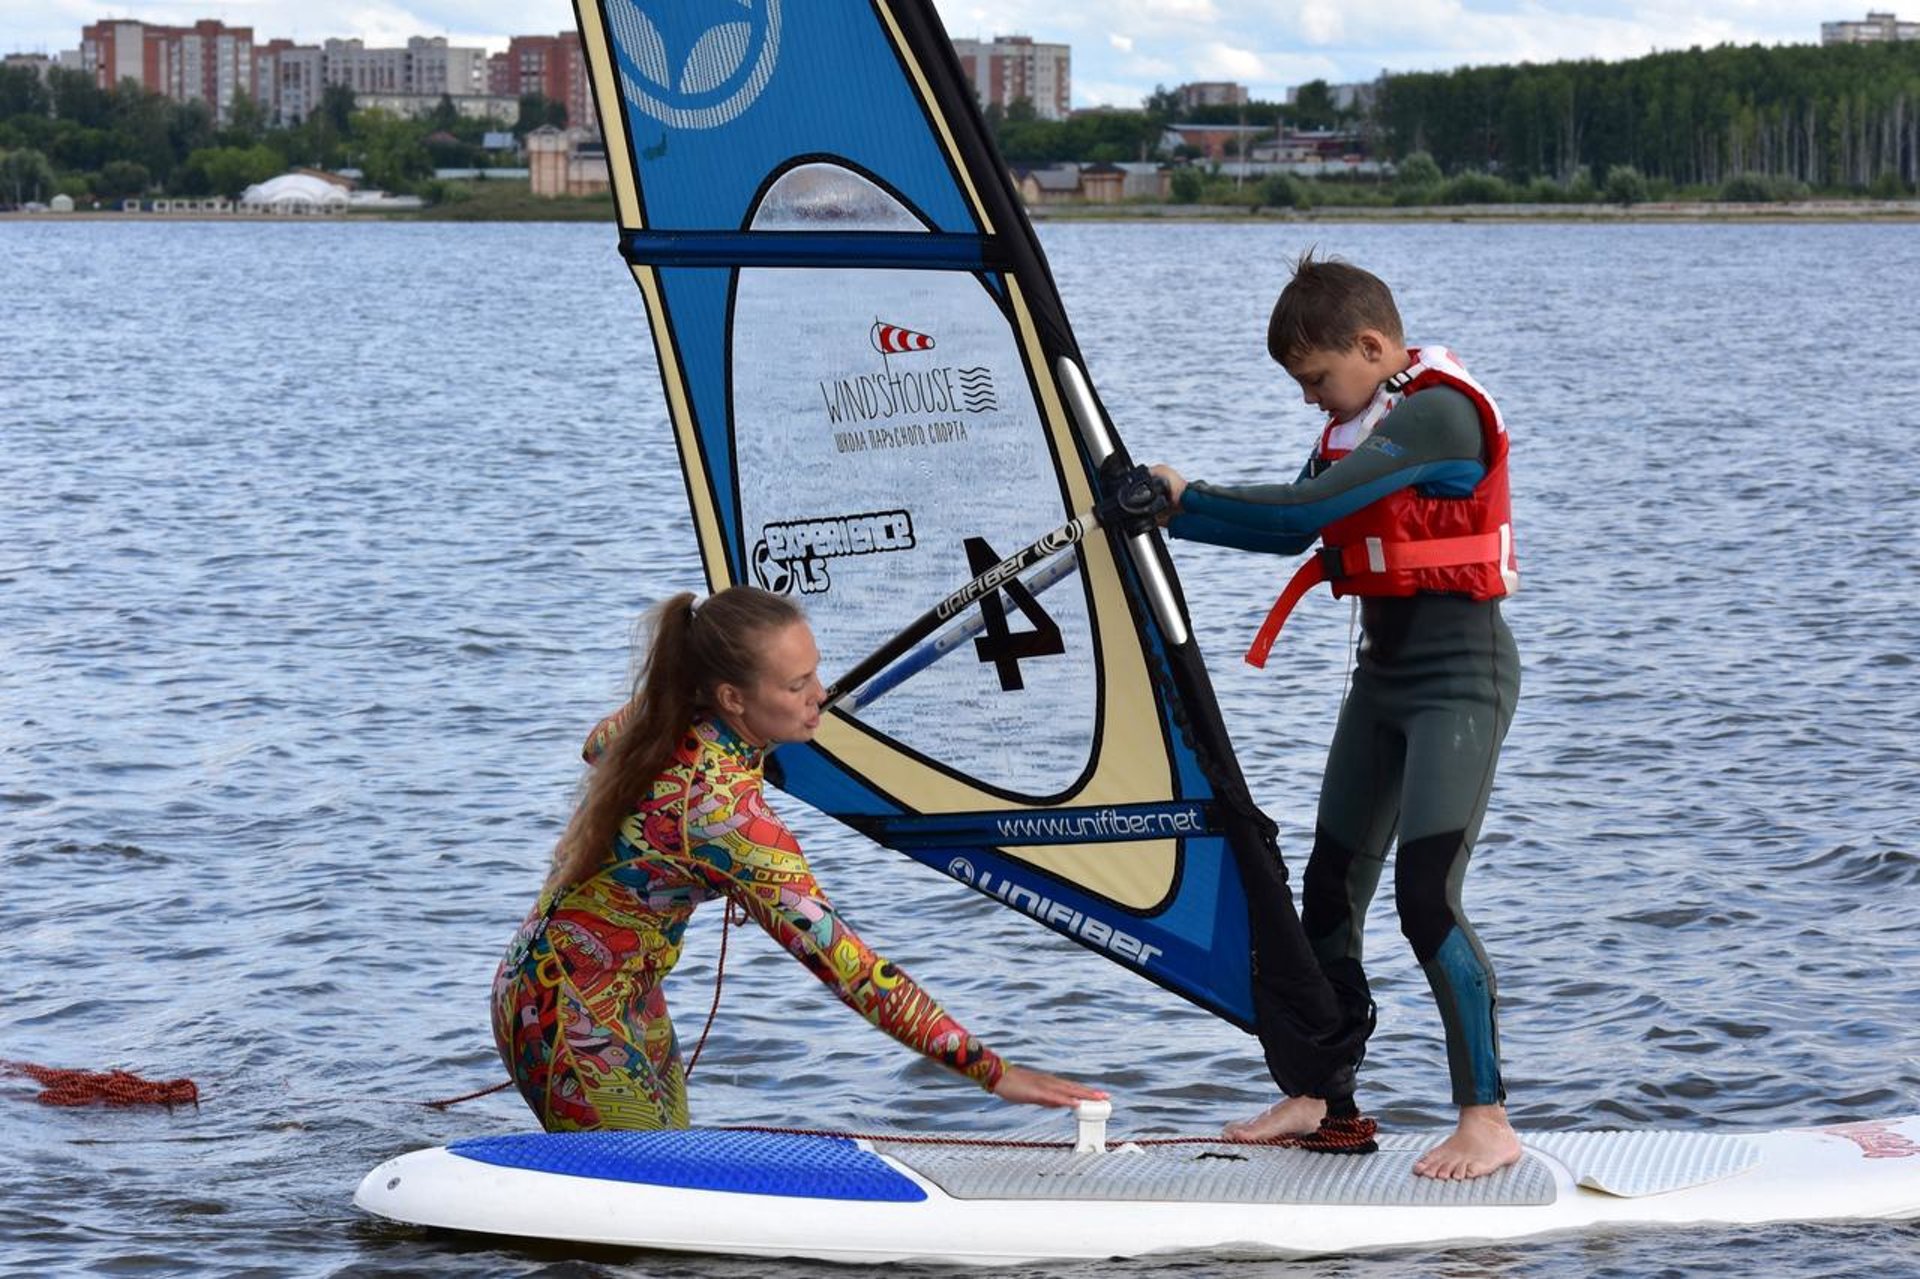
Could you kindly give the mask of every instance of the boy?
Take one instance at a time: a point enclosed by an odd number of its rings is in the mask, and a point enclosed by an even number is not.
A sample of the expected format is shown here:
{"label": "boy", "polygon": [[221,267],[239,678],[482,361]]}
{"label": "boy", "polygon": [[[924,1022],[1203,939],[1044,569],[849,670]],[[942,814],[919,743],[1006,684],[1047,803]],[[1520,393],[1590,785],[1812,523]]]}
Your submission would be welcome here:
{"label": "boy", "polygon": [[[1519,1159],[1520,1144],[1507,1120],[1499,1065],[1493,971],[1462,909],[1460,890],[1519,689],[1519,659],[1498,600],[1515,589],[1504,423],[1490,397],[1443,348],[1407,349],[1397,308],[1385,283],[1355,266],[1306,254],[1300,260],[1269,321],[1268,350],[1328,418],[1315,451],[1295,483],[1230,487],[1186,482],[1171,468],[1155,467],[1173,490],[1171,535],[1249,550],[1296,554],[1320,537],[1324,547],[1293,576],[1247,657],[1262,666],[1288,610],[1319,580],[1360,599],[1362,630],[1352,681],[1329,750],[1303,895],[1304,928],[1350,1022],[1370,1020],[1373,1007],[1361,960],[1363,920],[1397,833],[1394,881],[1398,917],[1440,1008],[1459,1123],[1455,1133],[1416,1162],[1415,1173],[1445,1180],[1484,1176]],[[1316,1128],[1325,1107],[1312,1097],[1290,1097],[1226,1134],[1262,1140]]]}

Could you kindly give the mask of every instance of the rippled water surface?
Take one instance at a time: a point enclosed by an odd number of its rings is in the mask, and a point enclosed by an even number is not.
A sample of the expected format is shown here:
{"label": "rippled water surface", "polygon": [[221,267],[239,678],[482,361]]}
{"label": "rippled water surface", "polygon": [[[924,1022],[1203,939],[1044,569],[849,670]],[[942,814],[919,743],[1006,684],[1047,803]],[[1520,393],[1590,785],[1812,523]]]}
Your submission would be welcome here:
{"label": "rippled water surface", "polygon": [[[6,1273],[763,1275],[754,1262],[496,1246],[377,1224],[349,1206],[357,1178],[394,1152],[529,1124],[511,1093],[436,1112],[418,1105],[501,1079],[485,1019],[486,983],[569,806],[582,730],[621,696],[633,615],[659,593],[702,585],[638,296],[602,226],[0,225],[0,1058],[197,1079],[203,1102],[176,1112],[43,1109],[22,1080],[0,1080],[0,1265]],[[1265,316],[1289,258],[1311,242],[1376,269],[1395,285],[1414,337],[1450,343],[1501,399],[1510,422],[1525,591],[1510,604],[1526,684],[1467,896],[1500,975],[1511,1104],[1521,1125],[1781,1127],[1920,1111],[1920,569],[1914,296],[1920,248],[1910,228],[1874,226],[1319,226],[1048,225],[1042,234],[1101,392],[1134,451],[1212,479],[1288,478],[1315,424],[1262,352]],[[1126,1127],[1205,1131],[1271,1099],[1252,1041],[1177,1000],[787,803],[783,806],[843,910],[998,1048],[1112,1087]],[[692,1087],[697,1121],[1001,1130],[1025,1120],[872,1033],[758,935],[733,939],[723,1008]],[[1882,1275],[1920,1270],[1920,1228],[1903,1224],[1599,1234],[1520,1246],[1303,1263],[1160,1261],[1031,1270],[1058,1275]],[[1321,596],[1289,623],[1286,659],[1259,675],[1234,657],[1285,568],[1185,544],[1176,553],[1248,775],[1299,860],[1341,687],[1348,612]],[[1371,1104],[1397,1129],[1442,1123],[1446,1082],[1436,1016],[1383,897],[1369,951],[1383,1016],[1364,1082]],[[690,1040],[709,1000],[720,922],[703,912],[673,989]]]}

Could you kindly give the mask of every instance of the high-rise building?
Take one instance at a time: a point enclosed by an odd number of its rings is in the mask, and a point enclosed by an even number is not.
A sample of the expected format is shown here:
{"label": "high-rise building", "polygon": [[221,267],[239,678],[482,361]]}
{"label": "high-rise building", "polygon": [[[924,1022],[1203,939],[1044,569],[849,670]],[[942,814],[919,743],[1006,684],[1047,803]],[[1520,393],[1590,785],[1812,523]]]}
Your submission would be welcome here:
{"label": "high-rise building", "polygon": [[597,137],[599,131],[583,49],[577,33],[567,31],[555,36],[533,35],[512,37],[505,55],[494,55],[489,64],[489,93],[514,97],[536,94],[565,105],[569,127],[585,128]]}
{"label": "high-rise building", "polygon": [[272,121],[284,125],[299,124],[318,108],[324,91],[325,54],[322,48],[314,45],[297,45],[288,39],[275,39],[254,48],[254,95]]}
{"label": "high-rise building", "polygon": [[1902,22],[1891,12],[1869,12],[1864,21],[1839,21],[1821,23],[1822,43],[1826,45],[1855,43],[1873,43],[1908,40],[1920,40],[1920,22]]}
{"label": "high-rise building", "polygon": [[999,106],[1004,110],[1023,100],[1031,104],[1039,118],[1064,121],[1070,113],[1070,47],[1063,44],[1037,43],[1025,35],[995,36],[991,42],[956,38],[952,43],[964,71],[983,107]]}
{"label": "high-rise building", "polygon": [[146,89],[180,101],[202,100],[222,119],[229,113],[236,93],[254,92],[253,35],[251,27],[230,28],[218,20],[203,20],[190,27],[168,27],[127,20],[104,20],[82,29],[81,64],[105,90],[128,78]]}
{"label": "high-rise building", "polygon": [[426,38],[415,37],[408,39],[407,50],[410,62],[411,93],[426,95],[444,94],[456,97],[482,95],[487,92],[488,52],[482,47],[451,47],[443,37]]}
{"label": "high-rise building", "polygon": [[411,37],[405,47],[368,48],[360,39],[328,39],[323,46],[325,83],[347,86],[360,95],[469,96],[487,93],[488,54],[483,48],[450,47],[444,37]]}

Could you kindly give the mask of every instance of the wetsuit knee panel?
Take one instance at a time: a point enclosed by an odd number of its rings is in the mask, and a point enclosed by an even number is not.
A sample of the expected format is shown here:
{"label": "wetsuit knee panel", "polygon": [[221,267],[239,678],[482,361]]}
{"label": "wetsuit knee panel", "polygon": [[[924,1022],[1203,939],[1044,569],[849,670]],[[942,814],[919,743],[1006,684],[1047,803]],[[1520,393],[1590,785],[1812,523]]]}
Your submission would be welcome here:
{"label": "wetsuit knee panel", "polygon": [[[1337,934],[1350,934],[1357,926],[1352,877],[1358,855],[1356,851],[1337,840],[1322,827],[1316,830],[1314,845],[1302,878],[1302,922],[1310,938],[1318,943]],[[1365,914],[1363,905],[1358,913]]]}
{"label": "wetsuit knee panel", "polygon": [[1453,875],[1455,860],[1466,855],[1464,832],[1456,831],[1402,842],[1396,854],[1395,900],[1402,933],[1410,943],[1420,964],[1431,962],[1459,921],[1452,885],[1458,882]]}

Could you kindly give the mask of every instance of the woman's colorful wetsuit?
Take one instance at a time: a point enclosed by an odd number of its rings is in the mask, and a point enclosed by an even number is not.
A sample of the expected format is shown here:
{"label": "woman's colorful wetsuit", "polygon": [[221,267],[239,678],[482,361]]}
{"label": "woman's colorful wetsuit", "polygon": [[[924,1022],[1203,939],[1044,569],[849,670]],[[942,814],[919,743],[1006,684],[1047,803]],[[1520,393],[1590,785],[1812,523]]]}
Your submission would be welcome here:
{"label": "woman's colorful wetsuit", "polygon": [[[575,885],[547,889],[515,936],[494,980],[492,1004],[496,1043],[517,1087],[547,1130],[654,1129],[688,1124],[685,1076],[662,985],[680,956],[685,929],[695,906],[719,896],[736,903],[860,1015],[904,1044],[992,1089],[1000,1078],[1003,1063],[904,973],[866,946],[828,903],[789,829],[765,806],[761,750],[745,744],[719,719],[696,720],[641,807],[623,824],[610,856],[592,876]],[[590,758],[605,738],[605,725],[588,744]]]}
{"label": "woman's colorful wetsuit", "polygon": [[[1441,348],[1431,348],[1354,419],[1329,423],[1311,461],[1294,484],[1227,487],[1194,482],[1169,530],[1177,537],[1292,555],[1319,539],[1347,563],[1329,570],[1336,594],[1360,595],[1362,630],[1352,681],[1331,742],[1303,890],[1302,924],[1350,1023],[1371,1017],[1370,991],[1362,964],[1364,920],[1396,836],[1395,899],[1401,926],[1429,982],[1444,1025],[1454,1102],[1460,1106],[1502,1102],[1494,970],[1463,908],[1461,889],[1520,687],[1520,658],[1498,601],[1516,583],[1507,510],[1504,425],[1490,399]],[[1399,548],[1450,539],[1455,552],[1429,557],[1445,567],[1395,570]],[[1366,572],[1368,541],[1383,567]]]}

